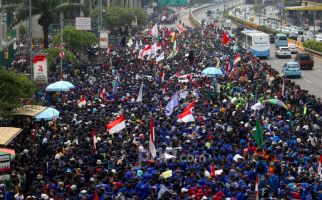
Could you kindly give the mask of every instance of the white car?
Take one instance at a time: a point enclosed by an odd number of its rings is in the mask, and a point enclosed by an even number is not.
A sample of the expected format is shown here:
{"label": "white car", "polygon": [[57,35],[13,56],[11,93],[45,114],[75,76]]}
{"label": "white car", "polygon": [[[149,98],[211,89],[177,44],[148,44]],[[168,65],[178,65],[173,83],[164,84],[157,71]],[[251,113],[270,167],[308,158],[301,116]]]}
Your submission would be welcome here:
{"label": "white car", "polygon": [[284,46],[280,47],[275,51],[275,57],[280,58],[291,58],[291,52],[288,46],[286,46],[282,47]]}
{"label": "white car", "polygon": [[294,44],[288,44],[288,47],[291,53],[293,53],[297,54],[298,53],[298,49],[296,45]]}

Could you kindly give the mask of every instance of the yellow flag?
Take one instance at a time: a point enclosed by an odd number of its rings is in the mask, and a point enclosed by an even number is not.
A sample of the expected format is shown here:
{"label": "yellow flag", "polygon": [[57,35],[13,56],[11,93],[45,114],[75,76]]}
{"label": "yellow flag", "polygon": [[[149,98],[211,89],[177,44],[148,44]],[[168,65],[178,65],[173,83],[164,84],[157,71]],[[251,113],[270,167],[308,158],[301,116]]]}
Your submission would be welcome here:
{"label": "yellow flag", "polygon": [[163,172],[162,175],[165,179],[166,179],[172,176],[172,170],[168,170],[168,171]]}

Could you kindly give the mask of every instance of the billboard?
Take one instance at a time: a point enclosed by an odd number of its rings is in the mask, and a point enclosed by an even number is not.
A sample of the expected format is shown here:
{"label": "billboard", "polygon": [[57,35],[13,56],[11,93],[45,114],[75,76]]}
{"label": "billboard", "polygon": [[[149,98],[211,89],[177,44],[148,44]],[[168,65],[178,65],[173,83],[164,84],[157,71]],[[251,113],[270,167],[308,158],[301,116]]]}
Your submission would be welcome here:
{"label": "billboard", "polygon": [[189,0],[158,0],[158,6],[188,6],[189,4]]}
{"label": "billboard", "polygon": [[75,24],[76,30],[91,30],[91,18],[89,17],[76,17]]}
{"label": "billboard", "polygon": [[34,81],[38,83],[47,83],[48,78],[47,69],[47,56],[43,54],[38,54],[33,57],[33,66],[34,74],[33,72]]}
{"label": "billboard", "polygon": [[99,41],[100,45],[100,48],[106,48],[107,50],[108,46],[108,36],[110,34],[106,31],[102,31],[100,34],[100,43]]}

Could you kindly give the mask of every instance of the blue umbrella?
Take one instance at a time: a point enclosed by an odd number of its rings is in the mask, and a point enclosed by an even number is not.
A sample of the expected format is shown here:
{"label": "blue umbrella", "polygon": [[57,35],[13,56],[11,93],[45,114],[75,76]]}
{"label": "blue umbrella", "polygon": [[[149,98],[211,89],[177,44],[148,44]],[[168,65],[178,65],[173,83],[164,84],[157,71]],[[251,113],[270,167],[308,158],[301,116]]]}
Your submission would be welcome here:
{"label": "blue umbrella", "polygon": [[209,67],[205,69],[202,71],[202,74],[206,75],[217,76],[221,76],[223,75],[222,71],[218,68],[214,67]]}
{"label": "blue umbrella", "polygon": [[35,120],[38,121],[43,120],[41,119],[48,120],[53,120],[54,116],[57,119],[59,116],[60,111],[59,113],[59,111],[53,108],[50,107],[46,109],[40,113],[35,116]]}
{"label": "blue umbrella", "polygon": [[73,84],[67,81],[60,81],[53,83],[48,86],[47,85],[46,91],[68,91],[76,86],[73,85]]}

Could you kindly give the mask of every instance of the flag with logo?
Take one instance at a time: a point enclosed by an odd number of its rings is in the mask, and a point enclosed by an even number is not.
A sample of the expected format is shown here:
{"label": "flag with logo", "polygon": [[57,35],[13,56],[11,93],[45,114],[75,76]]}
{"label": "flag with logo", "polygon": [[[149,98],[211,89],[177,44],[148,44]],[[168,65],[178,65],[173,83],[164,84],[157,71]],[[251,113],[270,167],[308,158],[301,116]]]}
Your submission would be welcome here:
{"label": "flag with logo", "polygon": [[172,97],[170,101],[168,103],[166,107],[166,116],[171,116],[174,110],[174,108],[178,106],[179,104],[177,91]]}
{"label": "flag with logo", "polygon": [[107,131],[111,134],[119,132],[124,129],[126,128],[125,119],[124,115],[121,115],[120,117],[106,125],[106,127]]}
{"label": "flag with logo", "polygon": [[193,112],[194,106],[194,102],[191,102],[185,109],[178,117],[177,123],[178,122],[185,122],[183,123],[193,122],[194,120]]}

